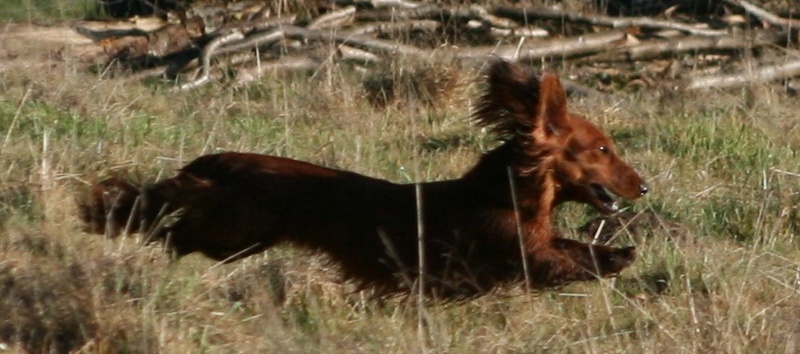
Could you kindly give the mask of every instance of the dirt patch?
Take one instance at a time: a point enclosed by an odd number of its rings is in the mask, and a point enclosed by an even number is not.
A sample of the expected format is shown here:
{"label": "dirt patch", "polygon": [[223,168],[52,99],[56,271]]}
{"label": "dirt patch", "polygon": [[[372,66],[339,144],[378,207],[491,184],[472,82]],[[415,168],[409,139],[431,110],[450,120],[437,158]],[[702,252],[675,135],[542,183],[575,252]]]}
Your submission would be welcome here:
{"label": "dirt patch", "polygon": [[31,24],[8,24],[0,29],[0,73],[25,67],[37,69],[51,67],[63,62],[78,60],[84,62],[91,62],[103,52],[102,48],[87,38],[77,33],[70,27],[66,25],[46,26]]}
{"label": "dirt patch", "polygon": [[73,31],[71,27],[65,25],[53,26],[44,26],[32,24],[8,24],[0,32],[0,40],[19,40],[31,42],[40,45],[43,43],[51,43],[61,45],[92,45],[93,41]]}

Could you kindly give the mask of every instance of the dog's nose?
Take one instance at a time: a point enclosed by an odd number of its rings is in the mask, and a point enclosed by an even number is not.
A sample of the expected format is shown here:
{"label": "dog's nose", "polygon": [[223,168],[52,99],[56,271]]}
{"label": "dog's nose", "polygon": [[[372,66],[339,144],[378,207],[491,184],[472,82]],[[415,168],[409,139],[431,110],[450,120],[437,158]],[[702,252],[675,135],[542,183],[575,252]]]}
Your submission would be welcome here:
{"label": "dog's nose", "polygon": [[640,190],[640,195],[645,195],[648,191],[649,190],[647,186],[648,185],[643,184],[639,186]]}

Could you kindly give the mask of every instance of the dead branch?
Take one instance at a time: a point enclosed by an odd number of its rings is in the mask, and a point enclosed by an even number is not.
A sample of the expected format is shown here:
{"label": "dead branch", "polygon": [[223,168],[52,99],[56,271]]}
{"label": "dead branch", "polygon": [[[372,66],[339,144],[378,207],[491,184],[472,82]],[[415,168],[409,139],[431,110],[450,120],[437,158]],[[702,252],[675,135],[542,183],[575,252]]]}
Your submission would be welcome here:
{"label": "dead branch", "polygon": [[492,27],[490,30],[491,34],[496,37],[526,37],[541,38],[548,37],[549,33],[545,30],[540,28],[530,28],[528,27],[511,29],[497,28]]}
{"label": "dead branch", "polygon": [[437,20],[443,22],[447,22],[453,19],[460,19],[464,21],[475,19],[469,9],[463,8],[446,8],[435,5],[427,5],[414,8],[400,9],[391,9],[387,11],[381,10],[377,10],[363,11],[356,14],[355,22],[384,21],[421,20]]}
{"label": "dead branch", "polygon": [[746,12],[767,23],[787,28],[800,28],[800,20],[788,19],[782,18],[758,7],[745,0],[725,0],[726,3],[742,8]]}
{"label": "dead branch", "polygon": [[544,8],[518,8],[504,7],[500,6],[492,9],[492,13],[497,16],[510,18],[522,23],[529,23],[537,19],[541,19],[565,21],[621,29],[632,27],[640,27],[654,29],[670,29],[679,31],[690,34],[708,36],[722,36],[729,32],[725,30],[719,30],[709,29],[671,21],[657,20],[646,17],[611,17],[599,15],[587,15]]}
{"label": "dead branch", "polygon": [[258,47],[266,47],[285,38],[283,30],[274,30],[270,31],[249,33],[246,37],[236,38],[226,41],[224,46],[215,52],[215,55],[219,55],[241,51],[247,49],[254,49]]}
{"label": "dead branch", "polygon": [[179,87],[180,90],[187,90],[195,88],[207,83],[210,79],[210,58],[214,55],[217,48],[228,42],[245,38],[242,33],[236,32],[231,32],[233,33],[218,37],[211,41],[203,50],[201,58],[202,60],[202,73],[201,77],[191,82],[184,84]]}
{"label": "dead branch", "polygon": [[361,64],[366,64],[377,63],[381,61],[380,57],[372,53],[355,48],[345,45],[340,45],[338,48],[339,57],[343,60],[357,62]]}
{"label": "dead branch", "polygon": [[416,47],[390,41],[372,38],[367,36],[353,35],[352,36],[326,32],[316,31],[311,31],[300,27],[290,26],[286,26],[281,29],[287,38],[292,38],[310,41],[332,42],[338,44],[344,44],[365,50],[380,55],[424,56],[428,55],[428,52]]}
{"label": "dead branch", "polygon": [[[668,68],[673,78],[687,72],[680,69],[692,65],[692,57],[665,61],[668,65],[656,65],[656,70],[645,69],[627,77],[621,70],[626,61],[636,61],[639,68],[649,68],[653,63],[641,62],[682,53],[691,53],[700,61],[692,73],[705,76],[685,84],[686,90],[740,85],[796,75],[794,63],[758,69],[747,75],[715,76],[738,58],[731,51],[775,45],[785,47],[792,27],[800,27],[800,21],[782,18],[761,9],[744,0],[725,0],[764,22],[766,29],[742,33],[738,28],[711,28],[700,20],[692,23],[641,17],[620,17],[575,13],[552,9],[470,5],[454,6],[410,0],[331,0],[338,9],[309,20],[306,27],[298,27],[292,14],[272,18],[264,5],[244,13],[234,6],[202,8],[187,12],[181,23],[152,22],[145,31],[139,24],[81,22],[74,27],[76,31],[95,40],[111,60],[133,64],[122,67],[135,70],[128,78],[191,76],[177,89],[188,90],[222,77],[224,73],[214,67],[230,67],[236,72],[236,85],[245,84],[268,73],[299,70],[317,70],[329,60],[366,66],[398,56],[407,56],[425,60],[456,60],[482,62],[493,57],[529,61],[551,58],[569,59],[568,65],[578,65],[576,72],[593,78],[592,68],[611,68],[593,65],[599,62],[623,62],[614,65],[618,79],[629,81],[626,86],[630,87],[634,81],[646,81],[644,87],[649,87],[654,76],[663,75]],[[421,38],[427,41],[429,36],[444,35],[448,44],[430,50],[408,45],[397,39],[414,32],[425,33]],[[550,26],[553,22],[582,25],[572,28],[584,34],[565,38],[534,38],[550,36],[548,31],[536,26]],[[603,94],[575,83],[568,83],[572,91],[595,97]],[[747,60],[756,60],[774,50],[748,51]],[[471,47],[467,42],[484,43],[493,38],[499,43],[492,47]],[[640,29],[645,29],[647,41],[637,38]],[[198,55],[195,47],[207,42]],[[592,32],[605,27],[606,31]]]}
{"label": "dead branch", "polygon": [[333,3],[346,6],[351,5],[361,6],[368,5],[374,8],[401,8],[410,9],[417,8],[423,6],[422,3],[404,0],[334,0]]}
{"label": "dead branch", "polygon": [[[343,36],[319,31],[307,30],[303,28],[291,26],[286,26],[281,29],[270,32],[259,32],[246,37],[237,31],[216,38],[205,47],[202,54],[202,75],[197,79],[180,86],[179,90],[189,90],[203,85],[210,81],[210,60],[212,56],[220,55],[266,44],[270,44],[284,38],[294,38],[306,41],[316,41],[331,42],[342,45],[350,45],[354,47],[365,49],[368,54],[374,52],[386,55],[394,54],[418,56],[426,55],[427,52],[417,48],[387,41],[360,36]],[[354,54],[352,50],[349,53],[353,59],[368,61],[373,60],[373,56],[366,55],[362,53]],[[254,77],[259,77],[264,72],[259,69]],[[294,67],[284,63],[276,67]],[[300,67],[306,67],[305,63]],[[276,66],[266,66],[272,68]]]}
{"label": "dead branch", "polygon": [[751,48],[778,43],[784,37],[780,34],[771,32],[760,32],[751,39],[741,35],[736,36],[730,35],[716,37],[698,36],[689,36],[666,40],[651,40],[642,42],[637,45],[616,48],[609,52],[596,55],[581,61],[588,62],[608,62],[632,60],[649,60],[686,52],[716,50],[714,51]]}
{"label": "dead branch", "polygon": [[514,28],[519,27],[517,23],[509,19],[492,15],[485,7],[478,5],[472,5],[469,9],[470,14],[477,19],[481,21],[485,22],[489,24],[495,28],[506,29],[510,29]]}
{"label": "dead branch", "polygon": [[416,31],[435,32],[442,26],[440,22],[432,20],[411,20],[409,21],[375,22],[347,29],[342,30],[342,35],[367,35],[377,33],[389,33],[402,32],[406,33]]}
{"label": "dead branch", "polygon": [[779,65],[766,66],[754,69],[751,73],[701,77],[690,80],[685,87],[687,91],[708,89],[711,88],[729,88],[746,86],[759,83],[763,83],[786,78],[800,76],[800,60],[797,60]]}
{"label": "dead branch", "polygon": [[492,57],[497,57],[514,60],[535,60],[550,57],[570,57],[597,53],[625,43],[626,33],[619,31],[609,31],[566,38],[525,42],[520,45],[507,45],[492,47],[479,47],[463,49],[457,52],[455,57],[459,59],[476,60],[482,60]]}
{"label": "dead branch", "polygon": [[268,18],[228,23],[218,29],[215,33],[217,35],[223,35],[235,31],[247,34],[253,32],[265,31],[286,25],[292,25],[296,20],[296,15],[289,15],[275,18]]}
{"label": "dead branch", "polygon": [[346,24],[349,24],[353,22],[356,11],[356,6],[349,6],[342,9],[328,13],[319,17],[310,23],[307,27],[310,30],[317,30],[335,27],[340,27]]}

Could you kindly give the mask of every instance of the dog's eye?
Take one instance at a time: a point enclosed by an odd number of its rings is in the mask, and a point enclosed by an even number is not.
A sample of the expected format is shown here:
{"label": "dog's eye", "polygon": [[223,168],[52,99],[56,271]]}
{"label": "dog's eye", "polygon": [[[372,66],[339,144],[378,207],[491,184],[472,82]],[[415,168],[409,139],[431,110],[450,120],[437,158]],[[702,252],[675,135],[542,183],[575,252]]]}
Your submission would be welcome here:
{"label": "dog's eye", "polygon": [[609,148],[608,150],[607,146],[600,146],[599,148],[600,152],[604,153],[608,153],[609,152]]}

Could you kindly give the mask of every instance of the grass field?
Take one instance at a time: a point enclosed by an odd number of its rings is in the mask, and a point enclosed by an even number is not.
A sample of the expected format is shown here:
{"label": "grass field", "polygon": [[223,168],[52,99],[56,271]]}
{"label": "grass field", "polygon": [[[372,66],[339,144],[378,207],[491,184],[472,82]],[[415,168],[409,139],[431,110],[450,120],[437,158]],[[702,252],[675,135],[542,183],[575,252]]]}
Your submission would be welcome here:
{"label": "grass field", "polygon": [[[617,244],[637,244],[640,259],[614,280],[578,284],[532,295],[519,288],[506,289],[460,304],[429,304],[420,310],[410,299],[372,300],[338,280],[335,269],[322,258],[296,249],[278,248],[234,264],[220,265],[196,255],[171,263],[158,246],[141,247],[134,238],[110,240],[81,232],[74,204],[92,180],[123,171],[147,182],[170,174],[200,154],[232,150],[286,156],[399,182],[430,181],[458,177],[494,144],[492,137],[469,124],[469,106],[478,88],[479,71],[458,68],[456,63],[396,63],[388,73],[403,78],[402,71],[427,70],[447,78],[447,93],[426,101],[406,92],[390,106],[377,109],[366,100],[361,75],[348,66],[326,66],[314,74],[267,78],[245,89],[231,89],[216,83],[191,92],[174,92],[170,83],[100,79],[74,60],[60,60],[57,65],[40,65],[57,47],[8,39],[0,32],[0,246],[0,349],[39,352],[267,352],[685,352],[800,352],[800,120],[798,99],[763,88],[666,98],[649,92],[617,94],[629,103],[620,105],[570,99],[573,110],[584,113],[613,136],[625,159],[646,177],[652,192],[631,206],[632,210],[653,212],[665,226],[618,238]],[[580,206],[567,206],[558,212],[559,225],[567,235],[595,214]]]}

